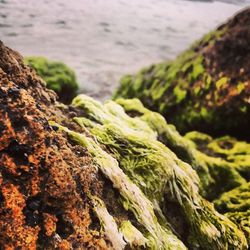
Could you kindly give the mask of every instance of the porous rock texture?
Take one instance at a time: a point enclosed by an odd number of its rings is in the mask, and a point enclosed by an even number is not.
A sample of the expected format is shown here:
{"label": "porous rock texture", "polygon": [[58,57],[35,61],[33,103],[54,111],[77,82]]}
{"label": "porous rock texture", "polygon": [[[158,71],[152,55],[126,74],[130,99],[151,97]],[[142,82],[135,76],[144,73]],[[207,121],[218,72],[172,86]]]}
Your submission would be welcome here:
{"label": "porous rock texture", "polygon": [[[70,106],[57,103],[55,93],[46,89],[41,79],[27,66],[23,63],[20,55],[0,43],[0,185],[0,249],[172,249],[247,249],[247,239],[244,235],[247,231],[216,211],[211,203],[203,198],[201,194],[206,195],[205,186],[197,175],[199,164],[195,165],[202,153],[196,149],[189,139],[184,138],[158,114],[145,109],[139,100],[132,100],[137,103],[135,110],[129,110],[130,100],[111,101],[102,104],[85,95],[81,95],[75,98]],[[231,189],[245,183],[245,180],[236,169],[233,174],[237,175],[237,183]],[[201,168],[209,175],[212,168],[201,164]]]}
{"label": "porous rock texture", "polygon": [[120,97],[127,98],[139,98],[143,103],[147,107],[162,114],[170,123],[175,125],[180,133],[185,133],[188,131],[196,130],[207,133],[214,136],[224,135],[228,134],[246,140],[250,140],[250,42],[250,8],[247,8],[238,14],[216,30],[207,34],[199,41],[195,43],[192,47],[181,54],[173,61],[156,64],[142,70],[137,75],[128,75],[122,78],[121,83],[114,97],[115,99]]}
{"label": "porous rock texture", "polygon": [[52,127],[48,125],[48,119],[54,116],[57,121],[66,119],[55,106],[56,95],[44,87],[43,82],[31,69],[23,64],[21,56],[1,43],[0,48],[0,124],[1,131],[0,146],[0,249],[70,249],[75,248],[90,249],[94,247],[102,249],[106,249],[109,243],[100,230],[92,217],[92,205],[87,195],[90,191],[94,196],[102,192],[103,182],[96,169],[91,163],[90,158],[85,149],[69,144],[66,138],[60,134],[53,131]]}

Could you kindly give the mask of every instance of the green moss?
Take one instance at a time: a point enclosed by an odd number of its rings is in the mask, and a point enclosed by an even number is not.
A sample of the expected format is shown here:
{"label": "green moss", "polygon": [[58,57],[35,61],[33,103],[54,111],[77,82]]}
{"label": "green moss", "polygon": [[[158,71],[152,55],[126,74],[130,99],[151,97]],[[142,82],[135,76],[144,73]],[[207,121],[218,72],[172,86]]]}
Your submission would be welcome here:
{"label": "green moss", "polygon": [[143,80],[144,82],[143,77],[143,75],[140,75],[139,73],[135,79],[135,81],[133,85],[133,90],[136,92],[142,89],[143,85]]}
{"label": "green moss", "polygon": [[[157,138],[173,151],[179,158],[188,163],[197,171],[201,180],[201,186],[202,194],[211,200],[217,197],[222,193],[240,185],[244,183],[248,173],[249,173],[248,157],[246,155],[240,159],[235,163],[230,159],[222,158],[216,158],[217,154],[210,154],[206,155],[208,152],[207,145],[213,141],[212,137],[198,132],[190,132],[183,138],[176,130],[174,126],[169,125],[161,115],[146,109],[138,99],[117,99],[116,102],[123,106],[126,112],[133,115],[137,114],[137,117],[144,121],[149,125],[151,129],[157,133]],[[224,179],[223,185],[221,185],[221,180]],[[226,177],[230,175],[230,178]]]}
{"label": "green moss", "polygon": [[190,132],[186,134],[185,133],[185,138],[193,142],[194,147],[198,148],[198,144],[200,146],[208,145],[207,144],[212,141],[212,137],[206,134],[198,132],[199,131],[192,131]]}
{"label": "green moss", "polygon": [[210,46],[214,44],[215,41],[222,37],[225,32],[227,31],[227,27],[223,27],[223,28],[213,31],[210,32],[204,35],[201,40],[198,41],[192,46],[195,47],[198,45],[200,45],[200,46],[205,44],[209,44]]}
{"label": "green moss", "polygon": [[244,212],[250,210],[250,182],[247,183],[241,186],[223,194],[219,199],[214,202],[216,207],[219,211],[224,213],[229,212]]}
{"label": "green moss", "polygon": [[[130,83],[125,86],[122,84],[114,98],[139,98],[145,106],[152,110],[160,112],[170,123],[174,124],[181,133],[185,133],[189,131],[196,130],[206,132],[212,135],[221,135],[230,134],[235,136],[244,137],[249,139],[250,133],[248,130],[250,119],[249,110],[245,101],[249,98],[244,90],[246,86],[244,75],[236,72],[234,77],[225,67],[224,58],[220,58],[222,55],[216,42],[230,31],[226,25],[217,30],[209,33],[187,50],[182,53],[174,60],[170,62],[165,62],[151,66],[131,78]],[[143,76],[143,84],[140,83],[140,88],[134,87],[138,85],[136,81],[138,75]],[[242,130],[238,130],[238,124],[245,128]],[[232,120],[231,117],[238,117]],[[220,41],[224,43],[226,39]],[[227,57],[226,53],[223,57]],[[247,131],[245,134],[243,130]]]}
{"label": "green moss", "polygon": [[210,86],[211,88],[212,79],[211,75],[207,74],[204,74],[205,89],[208,90],[209,90]]}
{"label": "green moss", "polygon": [[[94,159],[98,155],[96,160],[99,161],[100,155],[102,160],[98,165],[106,165],[100,169],[105,173],[110,166],[114,166],[108,175],[110,179],[115,178],[114,184],[119,185],[123,183],[126,175],[119,179],[118,167],[121,167],[127,175],[143,192],[154,205],[154,208],[160,210],[162,203],[175,202],[180,208],[183,218],[188,224],[188,245],[192,248],[199,246],[208,249],[224,249],[227,244],[233,249],[244,248],[245,242],[243,234],[228,220],[216,213],[211,205],[202,198],[198,193],[198,178],[195,172],[190,165],[181,160],[165,145],[158,141],[159,133],[165,131],[166,126],[169,130],[166,134],[175,138],[177,131],[172,127],[167,125],[162,117],[158,114],[147,111],[137,100],[138,114],[145,113],[139,117],[129,117],[119,105],[110,101],[103,105],[86,96],[82,95],[73,100],[73,105],[77,108],[83,109],[87,116],[83,119],[80,117],[73,119],[84,128],[87,128],[100,144],[105,146],[110,153],[114,156],[117,161],[111,160],[109,155],[103,152],[99,154],[99,149],[95,147],[94,151],[87,146],[88,150],[93,153]],[[141,219],[139,214],[147,208],[143,208],[143,200],[140,205],[142,210],[138,210],[139,203],[134,203],[131,189],[131,194],[126,196],[124,195],[126,202],[123,202],[124,207],[133,211],[137,219],[145,224],[146,219]],[[94,123],[89,128],[85,118],[91,119]],[[181,137],[179,134],[173,143],[178,142]],[[110,159],[108,160],[103,160],[103,154]],[[130,187],[129,181],[126,181],[126,188]],[[182,139],[186,142],[187,148],[189,145],[188,140]],[[133,106],[130,102],[130,112]],[[146,229],[150,232],[148,223]],[[123,190],[118,190],[123,195]],[[78,134],[76,140],[80,140]],[[150,240],[153,232],[150,237],[146,238]],[[162,210],[161,214],[166,213]],[[113,177],[110,176],[111,171]],[[146,120],[151,122],[147,123]]]}
{"label": "green moss", "polygon": [[221,78],[217,81],[216,82],[215,84],[218,91],[220,89],[227,84],[228,80],[228,78],[227,77],[223,77]]}
{"label": "green moss", "polygon": [[176,86],[173,91],[174,91],[174,95],[176,96],[176,103],[179,103],[185,99],[187,92],[186,90],[179,89],[181,88],[178,86]]}
{"label": "green moss", "polygon": [[194,88],[194,94],[197,95],[198,95],[201,89],[201,88],[202,87],[198,86]]}
{"label": "green moss", "polygon": [[[195,147],[200,150],[207,154],[208,156],[223,159],[224,165],[226,166],[230,165],[230,167],[238,172],[242,177],[248,181],[250,180],[250,144],[246,142],[236,140],[236,139],[228,136],[220,137],[222,138],[213,139],[204,134],[196,132],[189,132],[185,137],[191,140],[195,143]],[[203,138],[203,141],[200,139]],[[204,139],[207,138],[207,140]]]}
{"label": "green moss", "polygon": [[237,84],[237,89],[239,94],[244,90],[246,86],[244,85],[246,84],[241,82]]}
{"label": "green moss", "polygon": [[[175,249],[186,249],[182,242],[171,232],[170,228],[163,228],[158,222],[154,212],[153,205],[145,196],[137,186],[125,175],[116,159],[102,149],[100,145],[93,139],[82,134],[77,133],[55,123],[51,121],[51,125],[56,126],[67,133],[72,139],[80,145],[87,148],[90,154],[92,155],[94,163],[113,184],[114,188],[118,190],[122,198],[123,205],[126,210],[130,210],[141,225],[145,228],[146,232],[144,233],[147,240],[147,244],[148,248],[153,250],[162,249],[166,250]],[[93,107],[99,106],[97,103],[93,103]],[[105,139],[109,140],[108,135],[104,135]],[[80,118],[77,121],[82,125]]]}
{"label": "green moss", "polygon": [[75,96],[78,89],[78,85],[74,71],[67,66],[63,62],[50,61],[43,57],[26,57],[24,61],[27,64],[36,71],[39,76],[46,82],[48,88],[52,89],[58,94],[60,101],[65,103],[69,103]]}
{"label": "green moss", "polygon": [[248,243],[249,246],[250,244],[250,219],[249,221],[250,215],[250,211],[249,209],[245,212],[229,212],[224,215],[229,218],[232,221],[243,231],[246,236]]}
{"label": "green moss", "polygon": [[229,218],[237,224],[244,232],[247,238],[249,243],[250,243],[250,182],[249,182],[245,184],[228,192],[223,194],[219,199],[214,202],[217,209],[222,213],[223,213]]}
{"label": "green moss", "polygon": [[205,70],[203,64],[202,65],[203,61],[203,57],[201,55],[196,57],[192,64],[193,69],[192,72],[189,77],[190,82],[193,81],[195,81],[200,75],[204,73]]}
{"label": "green moss", "polygon": [[114,219],[109,213],[103,201],[99,198],[95,196],[91,196],[92,203],[94,208],[94,210],[99,220],[103,230],[106,236],[111,243],[113,248],[116,249],[121,250],[125,248],[126,243],[123,238],[123,234],[119,231],[118,227]]}
{"label": "green moss", "polygon": [[130,221],[124,221],[121,223],[120,230],[123,234],[126,241],[129,242],[133,250],[134,249],[140,249],[140,247],[145,248],[148,243],[147,243],[148,241],[142,234],[139,230],[132,225]]}

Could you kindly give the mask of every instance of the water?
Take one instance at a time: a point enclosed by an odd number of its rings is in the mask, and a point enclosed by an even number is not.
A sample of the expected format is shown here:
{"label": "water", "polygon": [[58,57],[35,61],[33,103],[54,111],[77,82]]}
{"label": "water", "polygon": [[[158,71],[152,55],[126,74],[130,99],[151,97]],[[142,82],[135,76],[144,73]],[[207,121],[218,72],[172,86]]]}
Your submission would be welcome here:
{"label": "water", "polygon": [[42,55],[55,60],[62,60],[76,70],[81,87],[80,91],[100,99],[107,99],[117,86],[122,75],[135,72],[142,67],[165,60],[170,60],[204,34],[223,22],[229,17],[242,8],[250,5],[250,0],[199,1],[177,0],[55,0],[0,0],[0,39],[9,46],[19,51],[24,55]]}

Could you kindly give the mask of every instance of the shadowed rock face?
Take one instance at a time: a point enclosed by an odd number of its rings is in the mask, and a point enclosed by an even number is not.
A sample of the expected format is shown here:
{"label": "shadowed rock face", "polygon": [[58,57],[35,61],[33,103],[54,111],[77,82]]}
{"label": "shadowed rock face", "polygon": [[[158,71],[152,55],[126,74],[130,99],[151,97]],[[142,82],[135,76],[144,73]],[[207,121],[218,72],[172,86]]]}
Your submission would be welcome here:
{"label": "shadowed rock face", "polygon": [[250,47],[249,43],[250,39],[250,31],[249,27],[250,19],[250,9],[246,9],[213,32],[208,33],[201,40],[197,42],[188,50],[184,52],[172,62],[164,62],[144,69],[134,76],[129,75],[124,77],[121,81],[121,85],[115,94],[115,98],[119,97],[128,98],[139,98],[146,107],[159,112],[171,123],[175,125],[180,132],[184,133],[188,131],[196,130],[216,136],[229,134],[245,140],[250,140],[250,134],[249,130],[250,122]]}
{"label": "shadowed rock face", "polygon": [[[203,160],[199,152],[171,126],[167,124],[161,115],[148,110],[137,100],[132,100],[136,107],[130,110],[131,101],[127,100],[113,101],[102,104],[85,95],[81,95],[75,98],[70,106],[57,103],[53,92],[45,88],[41,79],[23,63],[20,55],[0,43],[0,210],[0,249],[153,249],[157,250],[188,249],[196,249],[223,250],[227,248],[234,249],[247,249],[247,241],[242,231],[228,219],[216,212],[212,204],[204,199],[200,194],[199,178],[196,172],[196,161],[204,161],[200,168],[204,167],[209,175],[219,164],[209,167],[210,157]],[[230,189],[246,182],[235,169],[238,180]],[[242,227],[243,231],[247,233],[248,227]]]}

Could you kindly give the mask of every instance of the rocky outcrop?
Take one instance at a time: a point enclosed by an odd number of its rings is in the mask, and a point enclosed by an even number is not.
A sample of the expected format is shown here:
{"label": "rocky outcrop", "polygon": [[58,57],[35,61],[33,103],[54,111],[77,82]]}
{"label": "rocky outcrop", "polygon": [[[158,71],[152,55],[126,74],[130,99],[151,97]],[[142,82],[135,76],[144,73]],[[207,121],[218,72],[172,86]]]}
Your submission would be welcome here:
{"label": "rocky outcrop", "polygon": [[250,47],[249,43],[250,37],[250,9],[248,8],[240,13],[216,30],[204,36],[201,40],[197,42],[188,50],[184,52],[172,62],[165,62],[151,66],[142,70],[137,75],[127,75],[121,80],[121,84],[115,95],[115,98],[121,97],[126,98],[139,98],[145,106],[160,113],[182,133],[189,131],[196,130],[210,134],[215,136],[228,134],[240,138],[250,140],[250,107]]}
{"label": "rocky outcrop", "polygon": [[54,131],[47,121],[53,117],[58,121],[65,121],[66,117],[56,107],[55,94],[44,87],[43,82],[31,69],[23,64],[21,56],[17,53],[5,47],[0,43],[0,126],[1,130],[0,145],[0,241],[1,249],[70,249],[75,248],[90,249],[94,246],[105,249],[111,244],[101,231],[93,213],[93,205],[87,194],[98,195],[102,193],[104,180],[98,173],[97,169],[91,164],[91,159],[85,149],[69,143],[66,137]]}
{"label": "rocky outcrop", "polygon": [[[58,103],[53,92],[46,89],[42,80],[27,66],[23,64],[21,56],[0,43],[0,126],[1,130],[0,147],[0,242],[1,249],[214,249],[247,249],[247,241],[244,234],[245,229],[240,228],[226,217],[218,213],[210,202],[204,199],[201,194],[209,196],[207,192],[211,178],[222,172],[208,165],[210,157],[200,161],[204,155],[190,141],[182,136],[158,114],[148,110],[137,100],[126,100],[122,99],[102,104],[85,95],[81,95],[75,98],[70,106]],[[245,183],[246,181],[239,171],[228,165],[228,170],[237,181],[227,187],[226,191]],[[204,176],[207,174],[208,182],[200,181],[198,175]],[[214,183],[218,184],[218,180],[214,179]]]}
{"label": "rocky outcrop", "polygon": [[78,88],[78,84],[76,78],[75,72],[70,68],[62,62],[50,61],[43,57],[36,57],[25,57],[24,62],[34,69],[39,76],[45,81],[47,88],[54,90],[59,96],[59,101],[67,104],[71,102],[76,95]]}

